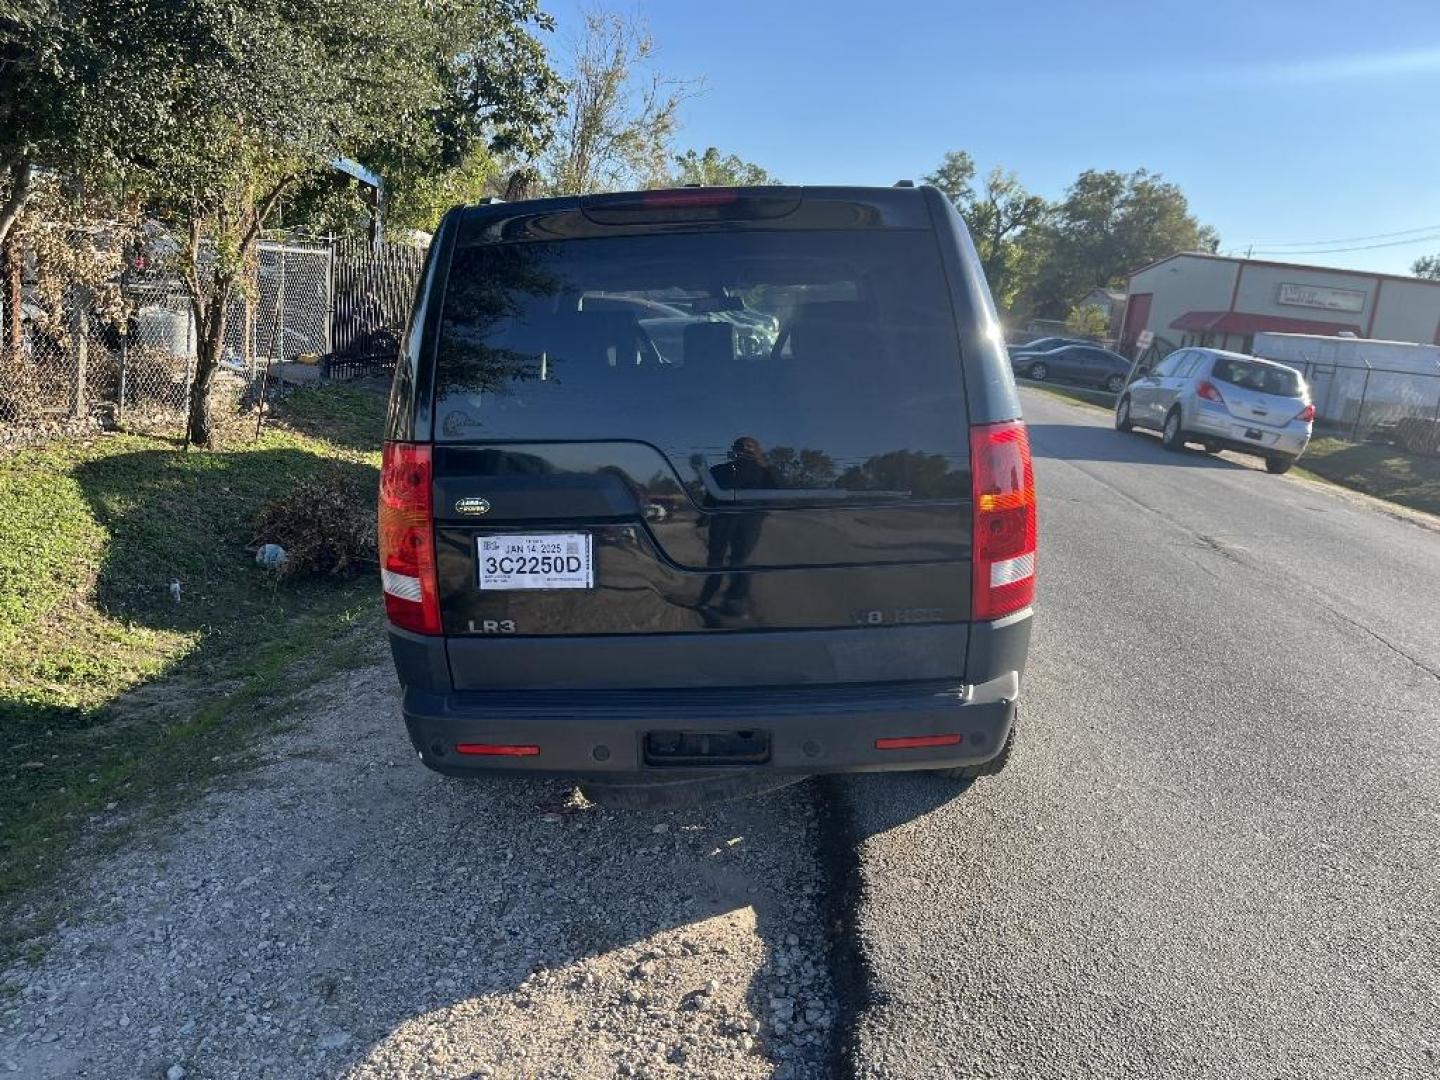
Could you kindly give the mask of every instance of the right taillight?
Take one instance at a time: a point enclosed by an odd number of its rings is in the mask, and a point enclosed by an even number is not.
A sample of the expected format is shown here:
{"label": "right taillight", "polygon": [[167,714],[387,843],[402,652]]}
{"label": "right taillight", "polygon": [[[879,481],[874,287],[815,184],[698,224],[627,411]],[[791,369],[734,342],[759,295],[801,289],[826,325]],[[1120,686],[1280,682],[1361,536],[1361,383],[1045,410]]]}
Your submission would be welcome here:
{"label": "right taillight", "polygon": [[1196,391],[1198,396],[1206,400],[1218,403],[1223,403],[1223,398],[1218,389],[1210,381],[1202,381],[1197,384]]}
{"label": "right taillight", "polygon": [[379,497],[378,550],[387,617],[393,625],[422,634],[437,634],[441,632],[436,571],[431,489],[433,477],[431,451],[428,445],[386,441],[383,449]]}
{"label": "right taillight", "polygon": [[1035,587],[1037,528],[1034,476],[1027,430],[1022,420],[972,427],[971,457],[974,528],[972,560],[972,616],[977,621],[993,620],[1023,609],[1033,602]]}
{"label": "right taillight", "polygon": [[1309,423],[1314,421],[1316,414],[1316,409],[1313,403],[1305,405],[1297,416],[1296,420]]}

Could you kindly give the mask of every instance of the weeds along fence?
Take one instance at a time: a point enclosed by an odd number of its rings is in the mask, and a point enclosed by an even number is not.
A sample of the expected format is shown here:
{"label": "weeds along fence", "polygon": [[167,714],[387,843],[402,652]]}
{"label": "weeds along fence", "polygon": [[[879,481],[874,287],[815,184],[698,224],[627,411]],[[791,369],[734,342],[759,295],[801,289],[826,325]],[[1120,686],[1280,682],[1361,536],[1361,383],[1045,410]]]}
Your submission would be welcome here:
{"label": "weeds along fence", "polygon": [[[175,432],[182,431],[196,371],[196,326],[187,292],[174,276],[127,271],[118,282],[122,303],[99,308],[83,287],[66,288],[59,303],[42,295],[23,275],[0,292],[0,445],[111,425]],[[227,402],[242,407],[257,401],[263,387],[382,373],[392,368],[425,250],[411,245],[289,240],[261,241],[251,281],[230,300],[221,367],[214,392]]]}

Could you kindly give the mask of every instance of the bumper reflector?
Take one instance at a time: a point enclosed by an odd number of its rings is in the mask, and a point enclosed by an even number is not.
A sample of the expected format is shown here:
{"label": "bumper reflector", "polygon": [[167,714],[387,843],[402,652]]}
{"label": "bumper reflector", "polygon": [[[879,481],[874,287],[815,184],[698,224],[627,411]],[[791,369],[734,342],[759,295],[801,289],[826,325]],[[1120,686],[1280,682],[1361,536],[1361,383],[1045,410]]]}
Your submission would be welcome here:
{"label": "bumper reflector", "polygon": [[457,753],[464,755],[489,756],[513,756],[520,757],[540,755],[539,745],[495,744],[471,743],[458,743],[455,748]]}
{"label": "bumper reflector", "polygon": [[876,739],[875,748],[879,750],[908,749],[947,746],[958,745],[962,739],[961,733]]}

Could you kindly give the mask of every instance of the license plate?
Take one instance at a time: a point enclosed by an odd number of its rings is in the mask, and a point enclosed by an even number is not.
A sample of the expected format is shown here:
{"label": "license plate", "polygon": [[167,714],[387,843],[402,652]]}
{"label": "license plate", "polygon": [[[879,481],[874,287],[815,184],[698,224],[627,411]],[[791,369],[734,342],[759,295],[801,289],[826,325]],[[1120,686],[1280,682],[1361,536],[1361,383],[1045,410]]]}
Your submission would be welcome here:
{"label": "license plate", "polygon": [[588,534],[510,534],[481,536],[477,540],[478,583],[481,590],[589,589],[594,587],[592,537]]}

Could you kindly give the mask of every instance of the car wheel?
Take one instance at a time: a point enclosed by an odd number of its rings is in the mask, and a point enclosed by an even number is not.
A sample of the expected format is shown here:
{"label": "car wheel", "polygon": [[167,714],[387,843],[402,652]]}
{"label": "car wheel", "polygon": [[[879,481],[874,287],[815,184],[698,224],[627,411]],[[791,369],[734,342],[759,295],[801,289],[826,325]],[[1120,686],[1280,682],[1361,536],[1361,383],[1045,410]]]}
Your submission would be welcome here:
{"label": "car wheel", "polygon": [[1129,433],[1133,430],[1133,422],[1131,416],[1131,399],[1126,395],[1118,401],[1115,417],[1115,427],[1117,431]]}
{"label": "car wheel", "polygon": [[1296,459],[1284,456],[1273,455],[1265,457],[1265,466],[1268,473],[1278,475],[1288,472],[1295,463]]}
{"label": "car wheel", "polygon": [[1185,446],[1185,439],[1181,424],[1181,413],[1178,407],[1171,410],[1167,416],[1162,431],[1162,445],[1168,450],[1180,452]]}
{"label": "car wheel", "polygon": [[996,757],[976,765],[934,770],[933,774],[959,783],[962,790],[969,787],[976,779],[1000,773],[1007,765],[1013,749],[1018,721],[1018,717],[1011,727],[1001,751]]}
{"label": "car wheel", "polygon": [[1048,376],[1048,366],[1043,363],[1035,363],[1030,366],[1027,373],[1029,378],[1035,381],[1045,381]]}
{"label": "car wheel", "polygon": [[1105,384],[1105,388],[1108,392],[1118,394],[1124,389],[1125,384],[1123,376],[1114,375],[1110,377]]}

